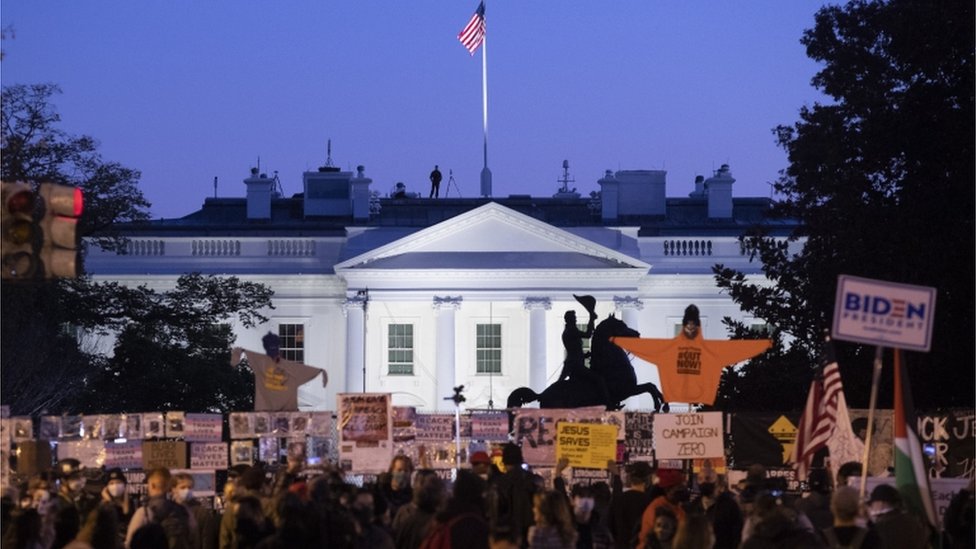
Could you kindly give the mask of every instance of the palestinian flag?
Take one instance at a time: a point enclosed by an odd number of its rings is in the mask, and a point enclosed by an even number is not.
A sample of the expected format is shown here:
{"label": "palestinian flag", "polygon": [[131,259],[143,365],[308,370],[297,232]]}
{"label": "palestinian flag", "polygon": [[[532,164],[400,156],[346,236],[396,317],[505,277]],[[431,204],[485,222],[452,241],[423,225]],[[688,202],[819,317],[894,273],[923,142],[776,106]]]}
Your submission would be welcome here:
{"label": "palestinian flag", "polygon": [[916,429],[917,421],[914,411],[907,370],[902,362],[900,350],[895,349],[894,372],[894,435],[895,453],[894,457],[895,471],[895,484],[903,499],[906,510],[926,519],[929,524],[938,531],[939,524],[929,485],[926,464]]}

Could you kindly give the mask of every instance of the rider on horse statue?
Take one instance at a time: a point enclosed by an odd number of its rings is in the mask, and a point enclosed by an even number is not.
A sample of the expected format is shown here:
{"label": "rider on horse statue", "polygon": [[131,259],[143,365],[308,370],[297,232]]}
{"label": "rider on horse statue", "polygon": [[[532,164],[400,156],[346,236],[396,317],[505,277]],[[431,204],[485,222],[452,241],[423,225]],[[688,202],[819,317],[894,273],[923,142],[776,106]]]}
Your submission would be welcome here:
{"label": "rider on horse statue", "polygon": [[593,334],[595,321],[597,317],[595,310],[595,299],[591,296],[574,296],[578,302],[588,310],[589,320],[585,331],[581,331],[577,325],[576,313],[572,309],[564,314],[565,325],[562,335],[562,340],[566,353],[564,365],[558,379],[592,384],[596,393],[610,405],[608,391],[603,377],[590,370],[585,364],[585,359],[589,357],[589,353],[583,353],[583,339],[590,339]]}

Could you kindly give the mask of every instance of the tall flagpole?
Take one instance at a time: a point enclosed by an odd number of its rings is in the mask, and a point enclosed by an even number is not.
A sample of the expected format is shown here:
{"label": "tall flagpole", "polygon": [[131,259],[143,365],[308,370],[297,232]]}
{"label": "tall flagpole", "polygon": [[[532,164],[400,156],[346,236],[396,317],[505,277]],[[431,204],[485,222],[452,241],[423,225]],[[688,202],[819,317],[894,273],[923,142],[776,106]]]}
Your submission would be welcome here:
{"label": "tall flagpole", "polygon": [[[483,112],[484,156],[484,165],[481,174],[480,182],[481,196],[486,197],[490,197],[492,193],[492,174],[488,167],[488,155],[487,134],[488,114],[487,83],[487,39],[486,16],[485,14],[485,30],[481,45],[482,51],[482,70]],[[486,14],[486,6],[484,0],[482,4],[485,8]]]}

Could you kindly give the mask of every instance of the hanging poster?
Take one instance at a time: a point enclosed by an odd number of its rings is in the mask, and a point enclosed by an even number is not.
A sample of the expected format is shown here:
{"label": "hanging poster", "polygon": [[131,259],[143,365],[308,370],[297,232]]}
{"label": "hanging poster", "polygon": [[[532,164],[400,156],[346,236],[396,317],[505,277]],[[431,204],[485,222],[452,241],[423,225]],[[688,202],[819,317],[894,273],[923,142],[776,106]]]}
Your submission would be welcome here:
{"label": "hanging poster", "polygon": [[738,469],[744,469],[754,464],[760,464],[767,467],[784,466],[795,442],[796,426],[799,421],[800,411],[787,413],[771,412],[738,412],[731,415],[732,465]]}
{"label": "hanging poster", "polygon": [[128,441],[123,443],[105,442],[105,458],[104,465],[106,469],[116,468],[127,469],[141,468],[143,463],[142,450],[142,441]]}
{"label": "hanging poster", "polygon": [[172,411],[166,413],[165,430],[165,437],[170,438],[183,438],[185,431],[185,413],[181,411]]}
{"label": "hanging poster", "polygon": [[51,441],[55,441],[59,438],[61,429],[61,420],[60,416],[41,416],[40,421],[39,434],[38,438],[41,440]]}
{"label": "hanging poster", "polygon": [[250,466],[254,464],[254,445],[252,440],[236,440],[231,442],[231,449],[230,464],[232,467],[236,465],[248,465]]}
{"label": "hanging poster", "polygon": [[258,459],[268,464],[278,464],[280,460],[280,450],[279,439],[275,437],[266,436],[259,439],[258,454]]}
{"label": "hanging poster", "polygon": [[299,462],[303,464],[307,463],[307,443],[304,436],[300,438],[289,438],[286,442],[286,454],[288,462]]}
{"label": "hanging poster", "polygon": [[452,414],[418,414],[416,417],[416,440],[427,442],[442,442],[453,441],[455,437],[455,416]]}
{"label": "hanging poster", "polygon": [[483,413],[475,413],[470,416],[471,424],[471,438],[475,440],[480,440],[488,442],[507,442],[509,432],[509,418],[507,412],[487,412]]}
{"label": "hanging poster", "polygon": [[386,470],[392,457],[392,448],[391,395],[387,393],[339,393],[338,403],[340,458],[340,468],[345,471],[352,471],[358,473],[379,473]]}
{"label": "hanging poster", "polygon": [[271,418],[267,412],[257,412],[252,414],[253,420],[254,435],[260,437],[272,436]]}
{"label": "hanging poster", "polygon": [[921,414],[918,418],[918,435],[924,450],[930,455],[929,478],[960,477],[972,478],[976,465],[976,413],[972,410],[952,410],[943,413],[935,414]]}
{"label": "hanging poster", "polygon": [[591,421],[600,417],[604,410],[603,406],[571,409],[521,409],[516,412],[514,423],[514,442],[522,447],[523,461],[532,466],[553,467],[556,462],[555,448],[556,424],[560,421],[568,421],[579,422],[585,420]]}
{"label": "hanging poster", "polygon": [[31,440],[34,438],[33,433],[33,421],[31,417],[27,416],[20,416],[12,418],[13,429],[12,432],[12,437],[15,442]]}
{"label": "hanging poster", "polygon": [[393,437],[394,442],[399,443],[406,443],[411,442],[416,439],[416,417],[417,415],[415,407],[399,406],[393,406],[392,411]]}
{"label": "hanging poster", "polygon": [[186,413],[184,421],[184,439],[190,442],[218,442],[222,441],[223,422],[221,414]]}
{"label": "hanging poster", "polygon": [[255,438],[255,434],[253,420],[253,414],[249,412],[235,412],[230,414],[229,424],[230,436],[231,439],[240,439]]}
{"label": "hanging poster", "polygon": [[290,426],[291,412],[277,412],[271,414],[272,422],[272,435],[279,437],[285,437],[289,436],[290,430]]}
{"label": "hanging poster", "polygon": [[333,413],[330,411],[309,412],[309,418],[305,433],[310,436],[331,436],[333,429]]}
{"label": "hanging poster", "polygon": [[228,468],[228,447],[227,443],[221,442],[190,442],[190,468],[195,470],[200,469],[224,469]]}
{"label": "hanging poster", "polygon": [[126,437],[126,424],[125,417],[121,415],[114,414],[110,415],[102,415],[102,438],[113,441],[117,439]]}
{"label": "hanging poster", "polygon": [[82,436],[83,422],[82,416],[78,415],[69,415],[65,416],[62,416],[61,423],[60,439],[75,439]]}
{"label": "hanging poster", "polygon": [[126,438],[131,439],[139,439],[143,438],[142,421],[143,417],[142,414],[128,414],[125,416],[126,422]]}
{"label": "hanging poster", "polygon": [[102,439],[102,425],[105,416],[99,415],[86,415],[82,417],[82,437],[88,439]]}
{"label": "hanging poster", "polygon": [[335,460],[332,437],[307,437],[307,445],[306,449],[308,465],[313,466],[319,465]]}
{"label": "hanging poster", "polygon": [[145,439],[162,438],[165,433],[165,421],[164,414],[160,413],[147,413],[143,415],[143,434]]}
{"label": "hanging poster", "polygon": [[606,469],[609,461],[616,460],[616,450],[617,426],[595,423],[558,422],[556,429],[556,459],[567,458],[570,466],[597,469]]}
{"label": "hanging poster", "polygon": [[290,415],[290,436],[303,436],[307,434],[309,419],[309,413],[305,412],[292,412]]}

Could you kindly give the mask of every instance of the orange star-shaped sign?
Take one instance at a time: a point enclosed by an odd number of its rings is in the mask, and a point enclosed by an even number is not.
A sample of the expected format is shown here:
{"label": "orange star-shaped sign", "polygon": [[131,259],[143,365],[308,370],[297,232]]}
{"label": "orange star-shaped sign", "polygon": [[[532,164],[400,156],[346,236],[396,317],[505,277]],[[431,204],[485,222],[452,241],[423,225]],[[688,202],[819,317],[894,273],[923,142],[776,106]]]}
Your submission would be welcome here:
{"label": "orange star-shaped sign", "polygon": [[671,339],[659,339],[628,337],[612,337],[612,342],[646,361],[657,365],[665,400],[671,402],[700,403],[710,405],[714,403],[723,368],[753,357],[771,347],[771,340],[704,340],[699,329],[693,339],[682,333]]}

